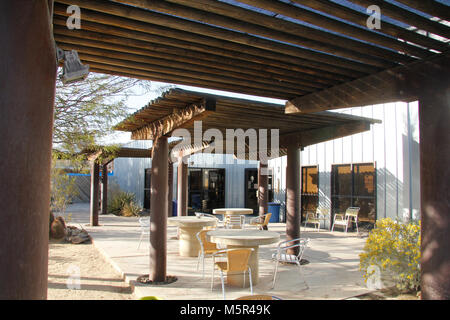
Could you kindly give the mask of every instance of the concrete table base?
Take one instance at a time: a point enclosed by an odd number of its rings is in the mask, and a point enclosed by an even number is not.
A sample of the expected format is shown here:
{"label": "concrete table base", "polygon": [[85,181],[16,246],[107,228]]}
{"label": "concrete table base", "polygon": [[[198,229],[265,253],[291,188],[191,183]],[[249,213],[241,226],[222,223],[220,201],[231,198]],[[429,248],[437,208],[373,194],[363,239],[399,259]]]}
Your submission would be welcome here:
{"label": "concrete table base", "polygon": [[179,217],[168,218],[168,224],[170,225],[179,227],[179,252],[180,256],[189,257],[197,257],[200,249],[200,245],[197,239],[195,235],[205,227],[212,226],[216,226],[217,220],[213,218],[205,217],[197,218],[199,217],[185,216]]}

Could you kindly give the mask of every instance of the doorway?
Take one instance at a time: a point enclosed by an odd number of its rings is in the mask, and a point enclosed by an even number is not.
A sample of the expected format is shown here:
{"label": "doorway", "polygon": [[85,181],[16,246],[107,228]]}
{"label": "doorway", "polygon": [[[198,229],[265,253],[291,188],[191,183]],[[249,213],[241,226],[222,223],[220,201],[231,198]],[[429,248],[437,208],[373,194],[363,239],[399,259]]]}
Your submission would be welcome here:
{"label": "doorway", "polygon": [[253,209],[253,214],[259,214],[258,201],[257,193],[258,187],[258,169],[251,168],[247,168],[245,171],[245,208]]}
{"label": "doorway", "polygon": [[225,205],[225,169],[194,168],[188,168],[188,213],[192,214],[196,212],[212,213],[212,210],[216,208],[223,208]]}

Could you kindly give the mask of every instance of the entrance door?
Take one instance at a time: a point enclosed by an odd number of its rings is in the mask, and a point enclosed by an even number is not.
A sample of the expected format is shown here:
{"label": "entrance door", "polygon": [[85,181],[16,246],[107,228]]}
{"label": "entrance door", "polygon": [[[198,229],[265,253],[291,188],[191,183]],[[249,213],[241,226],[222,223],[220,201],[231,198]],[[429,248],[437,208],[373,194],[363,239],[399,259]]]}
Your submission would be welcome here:
{"label": "entrance door", "polygon": [[376,173],[374,163],[363,164],[343,165],[332,165],[331,185],[332,214],[340,213],[344,213],[348,207],[360,207],[360,210],[358,219],[363,222],[367,222],[374,224],[376,220]]}
{"label": "entrance door", "polygon": [[258,187],[258,169],[245,169],[245,208],[248,208],[253,209],[253,214],[259,214],[258,203],[257,193]]}
{"label": "entrance door", "polygon": [[211,213],[212,209],[225,207],[225,169],[188,168],[188,211],[190,214],[197,212]]}
{"label": "entrance door", "polygon": [[318,182],[319,178],[318,174],[318,166],[306,166],[302,168],[301,183],[301,222],[305,221],[307,212],[316,212],[319,202],[319,193]]}

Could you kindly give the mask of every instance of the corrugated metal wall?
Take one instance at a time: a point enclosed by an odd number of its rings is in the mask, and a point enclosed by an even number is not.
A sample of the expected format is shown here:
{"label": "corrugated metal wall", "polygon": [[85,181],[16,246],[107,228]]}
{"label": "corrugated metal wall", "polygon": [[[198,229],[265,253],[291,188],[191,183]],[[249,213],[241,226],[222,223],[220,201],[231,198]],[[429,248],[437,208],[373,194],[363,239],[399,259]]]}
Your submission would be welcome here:
{"label": "corrugated metal wall", "polygon": [[[244,181],[246,168],[257,168],[259,164],[255,161],[251,161],[235,160],[231,155],[200,154],[195,154],[188,158],[188,166],[194,168],[221,168],[225,169],[225,203],[226,207],[244,207],[245,201]],[[119,158],[114,161],[114,181],[117,182],[122,190],[135,193],[137,202],[142,205],[144,200],[144,170],[151,167],[151,159]],[[135,141],[125,145],[129,147],[146,148],[151,147],[151,142],[147,141]],[[173,187],[173,200],[176,200],[177,191],[176,187],[177,183],[177,164],[174,164]]]}
{"label": "corrugated metal wall", "polygon": [[[319,205],[330,208],[331,188],[331,168],[333,164],[374,163],[377,171],[377,218],[390,217],[417,216],[420,211],[420,168],[418,118],[418,102],[408,103],[393,103],[339,110],[338,112],[382,120],[382,124],[373,124],[370,131],[306,147],[300,154],[302,166],[318,165],[319,171]],[[269,161],[269,166],[273,169],[274,175],[275,201],[282,203],[282,209],[284,214],[285,190],[285,175],[286,159],[283,157]]]}

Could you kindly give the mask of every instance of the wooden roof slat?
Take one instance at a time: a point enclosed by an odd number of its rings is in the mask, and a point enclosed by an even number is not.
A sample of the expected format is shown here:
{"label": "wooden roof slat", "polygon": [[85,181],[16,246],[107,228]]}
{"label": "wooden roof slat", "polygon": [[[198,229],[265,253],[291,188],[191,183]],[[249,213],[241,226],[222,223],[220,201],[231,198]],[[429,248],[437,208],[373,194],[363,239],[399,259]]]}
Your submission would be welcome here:
{"label": "wooden roof slat", "polygon": [[58,43],[62,43],[74,45],[81,45],[89,47],[135,54],[143,56],[158,58],[162,59],[168,63],[171,61],[192,64],[196,66],[212,68],[218,70],[227,74],[228,71],[239,73],[239,77],[243,79],[254,80],[269,84],[277,83],[282,86],[307,90],[312,91],[317,88],[325,88],[327,85],[302,78],[294,78],[290,76],[283,76],[255,69],[246,68],[248,64],[242,63],[242,66],[237,66],[233,64],[236,60],[228,62],[227,59],[221,59],[221,63],[217,58],[217,62],[206,60],[196,57],[196,53],[186,52],[183,54],[176,55],[169,53],[161,53],[148,50],[137,46],[138,42],[132,39],[128,39],[116,37],[114,42],[119,43],[122,39],[134,42],[136,46],[131,47],[102,41],[99,40],[104,40],[103,35],[85,31],[72,32],[63,27],[55,26],[54,32],[55,34],[55,39]]}
{"label": "wooden roof slat", "polygon": [[[384,14],[382,15],[388,16],[394,19],[415,27],[419,29],[427,31],[443,37],[449,39],[450,39],[450,28],[444,24],[430,19],[420,15],[408,10],[405,10],[395,4],[380,0],[348,0],[362,6],[367,7],[374,4],[379,6]],[[381,32],[386,32],[385,27],[386,25],[390,26],[391,25],[383,21],[383,27]],[[322,0],[315,0],[315,2],[324,1]],[[414,41],[409,39],[405,37],[405,40]]]}
{"label": "wooden roof slat", "polygon": [[[357,27],[296,6],[278,1],[264,0],[240,0],[240,2],[274,12],[330,30],[351,37],[355,38],[395,50],[401,51],[419,57],[425,57],[429,56],[429,51],[386,36],[382,34],[373,32],[366,28]],[[228,4],[212,0],[198,0],[194,1],[178,0],[167,0],[170,2],[187,5],[193,7],[224,15],[252,23],[266,26],[272,29],[292,34],[309,34],[311,30],[318,31],[313,28],[307,28],[297,23],[255,12]],[[376,46],[365,44],[361,44],[351,40],[358,48],[362,52],[362,47],[366,47],[371,49],[365,52],[379,57],[402,63],[414,61],[411,57]],[[330,42],[340,45],[339,38],[349,39],[341,36],[331,35]],[[351,45],[347,41],[341,40],[343,45]]]}
{"label": "wooden roof slat", "polygon": [[439,17],[445,20],[450,21],[450,12],[449,7],[443,4],[433,0],[419,0],[421,1],[413,0],[396,0],[396,1],[404,4],[412,8],[428,14],[437,17]]}
{"label": "wooden roof slat", "polygon": [[[119,2],[169,14],[188,19],[189,21],[178,20],[171,23],[172,27],[179,27],[179,23],[182,23],[182,28],[189,28],[191,31],[237,42],[244,44],[257,46],[282,53],[297,54],[299,47],[291,46],[278,41],[297,45],[352,60],[376,67],[385,68],[393,65],[386,57],[393,59],[396,53],[353,40],[301,25],[292,26],[296,31],[298,36],[281,32],[254,24],[244,20],[239,20],[213,13],[211,8],[207,11],[200,10],[159,0],[146,1],[138,0],[118,0]],[[243,9],[250,16],[256,13]],[[194,5],[195,2],[188,1],[185,5]],[[274,39],[279,41],[266,40],[260,37]],[[270,18],[261,14],[261,18]],[[218,28],[213,26],[219,26],[227,29]],[[278,22],[282,24],[283,20]],[[230,30],[239,30],[239,32]]]}
{"label": "wooden roof slat", "polygon": [[258,89],[232,85],[219,82],[221,81],[207,81],[186,76],[175,76],[167,74],[147,71],[133,68],[114,65],[110,65],[89,60],[89,59],[82,60],[86,62],[90,65],[90,70],[101,73],[131,77],[141,79],[157,81],[175,84],[187,85],[219,90],[226,90],[231,92],[242,93],[259,96],[271,97],[277,99],[288,99],[287,95],[280,94],[279,92]]}
{"label": "wooden roof slat", "polygon": [[[115,34],[122,31],[119,35],[151,42],[156,42],[184,48],[188,48],[207,53],[212,53],[259,64],[262,71],[268,68],[274,73],[276,69],[282,74],[295,71],[314,76],[320,82],[321,78],[345,81],[374,71],[374,69],[368,70],[366,67],[363,71],[351,70],[337,64],[331,65],[321,61],[317,62],[299,57],[282,54],[250,46],[245,46],[229,41],[222,41],[218,39],[188,32],[160,26],[117,16],[105,13],[101,13],[83,8],[83,29],[88,28],[92,31]],[[62,17],[67,16],[65,4],[55,3],[54,10],[55,14]],[[154,37],[159,35],[159,39]]]}
{"label": "wooden roof slat", "polygon": [[[311,8],[315,10],[321,11],[357,24],[365,28],[367,27],[367,20],[369,16],[365,13],[362,13],[353,9],[328,0],[291,0],[294,2]],[[432,48],[440,51],[445,50],[446,45],[440,41],[434,39],[388,22],[383,20],[381,29],[376,31],[379,33],[383,33],[390,36],[412,42],[427,48]],[[370,2],[370,0],[365,0],[361,1],[357,0],[347,0],[360,5],[361,2],[366,2],[371,4],[364,4],[363,7],[368,7],[369,5],[378,4],[375,2]],[[385,10],[389,4],[384,0],[381,8],[382,14],[388,16],[389,12]],[[409,14],[412,12],[400,9],[398,12]],[[414,22],[414,16],[407,16],[411,18],[410,23]]]}
{"label": "wooden roof slat", "polygon": [[[133,6],[125,5],[113,2],[103,2],[96,0],[58,0],[58,2],[64,3],[70,5],[77,5],[83,8],[87,8],[92,10],[119,16],[124,16],[130,19],[162,26],[183,31],[188,29],[191,34],[204,35],[220,40],[239,44],[238,48],[244,52],[246,51],[246,47],[252,47],[295,57],[299,57],[314,61],[333,65],[352,70],[369,73],[373,72],[381,68],[375,66],[366,64],[336,56],[294,46],[284,44],[280,42],[268,40],[263,38],[252,36],[238,32],[229,30],[223,28],[213,27],[206,24],[178,18],[169,14],[163,14],[152,11],[146,10]],[[153,2],[145,2],[146,6],[150,6]]]}

